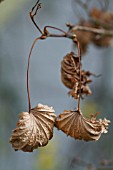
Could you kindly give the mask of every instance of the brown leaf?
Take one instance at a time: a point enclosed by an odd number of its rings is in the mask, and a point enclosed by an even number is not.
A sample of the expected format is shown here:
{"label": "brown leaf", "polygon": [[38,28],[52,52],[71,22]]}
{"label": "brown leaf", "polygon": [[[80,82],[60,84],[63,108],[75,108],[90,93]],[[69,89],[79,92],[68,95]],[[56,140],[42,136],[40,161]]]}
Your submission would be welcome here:
{"label": "brown leaf", "polygon": [[[91,12],[90,10],[90,15],[92,19],[92,20],[94,23],[94,28],[101,29],[103,28],[107,30],[112,30],[113,28],[113,13],[109,12],[110,11],[105,11],[100,9],[94,8],[92,8]],[[107,47],[111,45],[112,43],[112,36],[110,37],[106,35],[103,35],[95,34],[92,39],[92,41],[94,44],[95,45],[98,47]]]}
{"label": "brown leaf", "polygon": [[103,10],[95,8],[91,8],[93,9],[90,11],[90,16],[94,19],[100,20],[102,22],[109,24],[111,23],[112,25],[113,19],[113,13],[112,13],[108,11]]}
{"label": "brown leaf", "polygon": [[52,107],[48,107],[47,105],[37,104],[39,105],[32,109],[31,109],[30,113],[26,112],[22,112],[20,115],[20,118],[17,124],[17,128],[15,129],[14,130],[12,135],[10,139],[10,142],[15,150],[22,150],[25,152],[31,152],[35,149],[39,147],[41,147],[47,145],[48,141],[52,138],[53,134],[53,129],[56,117],[54,113],[55,112]]}
{"label": "brown leaf", "polygon": [[80,113],[77,109],[76,111],[64,110],[64,113],[62,113],[57,117],[55,125],[58,129],[59,130],[61,130],[68,135],[76,139],[88,141],[94,140],[98,140],[101,136],[102,133],[107,133],[108,126],[110,122],[110,121],[105,118],[102,120],[103,119],[96,120],[96,117],[92,117],[91,119],[85,118],[83,116],[81,110]]}
{"label": "brown leaf", "polygon": [[[78,98],[80,90],[80,79],[79,64],[79,60],[77,55],[72,52],[68,54],[63,58],[63,59],[61,63],[61,77],[63,84],[67,87],[71,89],[68,94],[75,98],[75,99],[79,99]],[[91,73],[88,71],[81,70],[81,97],[83,98],[82,94],[83,95],[90,95],[91,93],[91,91],[88,85],[91,81],[89,77],[91,76]]]}
{"label": "brown leaf", "polygon": [[79,77],[78,77],[77,73],[79,70],[79,59],[77,55],[73,52],[72,52],[68,54],[67,54],[63,59],[61,63],[61,75],[62,81],[66,87],[71,88],[73,87],[76,81],[78,81]]}

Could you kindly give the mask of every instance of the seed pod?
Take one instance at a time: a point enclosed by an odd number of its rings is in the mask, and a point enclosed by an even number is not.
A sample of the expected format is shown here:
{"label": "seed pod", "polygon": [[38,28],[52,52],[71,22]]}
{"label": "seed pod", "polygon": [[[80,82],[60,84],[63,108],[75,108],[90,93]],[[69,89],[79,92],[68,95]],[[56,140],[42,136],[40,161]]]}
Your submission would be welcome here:
{"label": "seed pod", "polygon": [[101,136],[102,133],[107,133],[108,126],[110,122],[110,121],[105,118],[102,120],[103,119],[96,120],[96,116],[93,115],[91,118],[92,119],[84,118],[81,111],[75,110],[77,111],[64,110],[64,113],[62,113],[57,117],[55,125],[58,129],[58,130],[62,130],[68,136],[70,136],[76,139],[88,141],[94,140],[98,140]]}
{"label": "seed pod", "polygon": [[75,98],[76,99],[78,99],[80,88],[81,87],[81,97],[83,98],[82,96],[85,95],[90,95],[91,93],[91,91],[88,85],[91,81],[89,77],[90,77],[91,73],[88,71],[81,70],[81,86],[80,85],[80,78],[79,63],[79,59],[77,55],[72,52],[68,54],[63,58],[63,59],[61,63],[61,77],[63,84],[67,87],[71,89],[68,94]]}
{"label": "seed pod", "polygon": [[20,115],[20,118],[17,124],[17,128],[15,129],[14,130],[10,139],[10,142],[15,150],[21,150],[25,152],[31,152],[35,149],[39,147],[41,147],[47,145],[48,141],[52,138],[53,134],[53,129],[56,117],[54,113],[55,112],[52,107],[48,107],[47,105],[37,104],[39,105],[29,111],[31,112],[30,113],[26,112],[22,112]]}

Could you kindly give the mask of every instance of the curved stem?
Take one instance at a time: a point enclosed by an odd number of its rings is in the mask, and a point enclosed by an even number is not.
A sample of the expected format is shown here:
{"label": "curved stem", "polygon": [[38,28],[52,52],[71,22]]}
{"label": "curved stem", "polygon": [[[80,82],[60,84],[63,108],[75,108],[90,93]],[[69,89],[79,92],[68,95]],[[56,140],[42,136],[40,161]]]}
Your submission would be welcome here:
{"label": "curved stem", "polygon": [[30,52],[28,58],[27,72],[27,88],[28,100],[28,104],[29,112],[30,114],[31,106],[30,95],[29,82],[29,75],[30,63],[30,59],[32,52],[33,49],[36,42],[42,38],[43,37],[39,37],[35,39],[31,47]]}
{"label": "curved stem", "polygon": [[46,28],[50,28],[55,29],[65,34],[68,34],[66,32],[59,28],[52,26],[45,26],[44,29],[45,33],[47,31]]}

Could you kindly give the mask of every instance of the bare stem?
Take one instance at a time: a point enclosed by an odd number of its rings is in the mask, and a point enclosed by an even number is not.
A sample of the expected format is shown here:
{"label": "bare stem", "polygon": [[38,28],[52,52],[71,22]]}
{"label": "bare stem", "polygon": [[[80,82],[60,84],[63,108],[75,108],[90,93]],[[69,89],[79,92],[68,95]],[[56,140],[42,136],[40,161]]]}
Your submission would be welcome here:
{"label": "bare stem", "polygon": [[33,49],[36,42],[42,38],[43,37],[39,37],[35,39],[31,47],[30,52],[28,57],[28,61],[27,72],[27,88],[28,100],[28,104],[29,112],[30,114],[31,107],[30,94],[29,81],[29,74],[30,64],[30,60],[32,52]]}
{"label": "bare stem", "polygon": [[82,31],[91,32],[97,34],[109,36],[113,36],[113,31],[110,30],[100,29],[93,28],[84,26],[72,26],[72,29],[68,31],[70,32],[73,31],[81,30]]}
{"label": "bare stem", "polygon": [[45,26],[44,28],[44,32],[48,31],[47,30],[47,28],[49,28],[57,30],[65,34],[66,34],[66,32],[59,28],[52,26]]}
{"label": "bare stem", "polygon": [[[79,92],[78,105],[78,111],[80,111],[80,106],[81,92],[81,55],[80,44],[78,40],[77,39],[76,37],[75,39],[76,44],[77,42],[78,51],[79,65]],[[73,39],[73,41],[74,41],[74,40]]]}
{"label": "bare stem", "polygon": [[42,31],[36,23],[34,19],[35,15],[36,15],[39,8],[41,8],[41,4],[38,2],[41,0],[38,0],[31,10],[30,13],[29,13],[32,21],[41,34],[43,34],[43,32]]}

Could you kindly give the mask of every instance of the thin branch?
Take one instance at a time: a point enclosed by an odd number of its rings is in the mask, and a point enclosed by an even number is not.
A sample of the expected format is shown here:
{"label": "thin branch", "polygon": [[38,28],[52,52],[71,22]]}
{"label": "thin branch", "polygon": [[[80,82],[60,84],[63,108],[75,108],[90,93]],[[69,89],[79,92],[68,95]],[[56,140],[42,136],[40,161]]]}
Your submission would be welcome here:
{"label": "thin branch", "polygon": [[89,11],[87,3],[85,3],[80,0],[77,0],[74,2],[78,3],[79,6],[82,7],[82,10],[83,8],[88,15]]}
{"label": "thin branch", "polygon": [[[72,39],[72,40],[76,37],[74,36],[76,35],[71,32],[66,32],[63,30],[59,28],[51,26],[46,26],[44,27],[44,31],[43,35],[45,35],[47,37],[57,37],[62,38],[60,37],[64,38],[63,37]],[[57,30],[63,33],[64,34],[56,34],[48,33],[50,32],[46,29],[49,28]]]}
{"label": "thin branch", "polygon": [[36,16],[38,9],[42,8],[41,7],[41,3],[38,2],[41,0],[38,0],[31,10],[29,14],[32,21],[41,34],[43,34],[43,32],[42,31],[36,23],[34,19],[35,15]]}
{"label": "thin branch", "polygon": [[69,32],[73,31],[82,30],[80,31],[92,32],[92,33],[104,35],[109,36],[113,36],[113,31],[109,30],[101,29],[94,28],[83,26],[72,26],[72,29],[69,30]]}
{"label": "thin branch", "polygon": [[47,32],[48,32],[47,29],[48,28],[54,29],[59,31],[65,34],[66,34],[66,32],[59,28],[52,26],[45,26],[44,29],[44,33]]}
{"label": "thin branch", "polygon": [[101,1],[103,0],[98,0],[99,3],[102,9],[102,10],[106,11],[107,10],[109,5],[109,1],[107,0]]}
{"label": "thin branch", "polygon": [[104,29],[113,30],[113,24],[111,23],[105,23],[105,22],[101,20],[96,18],[90,18],[92,17],[89,18],[91,22],[95,24],[103,27]]}

